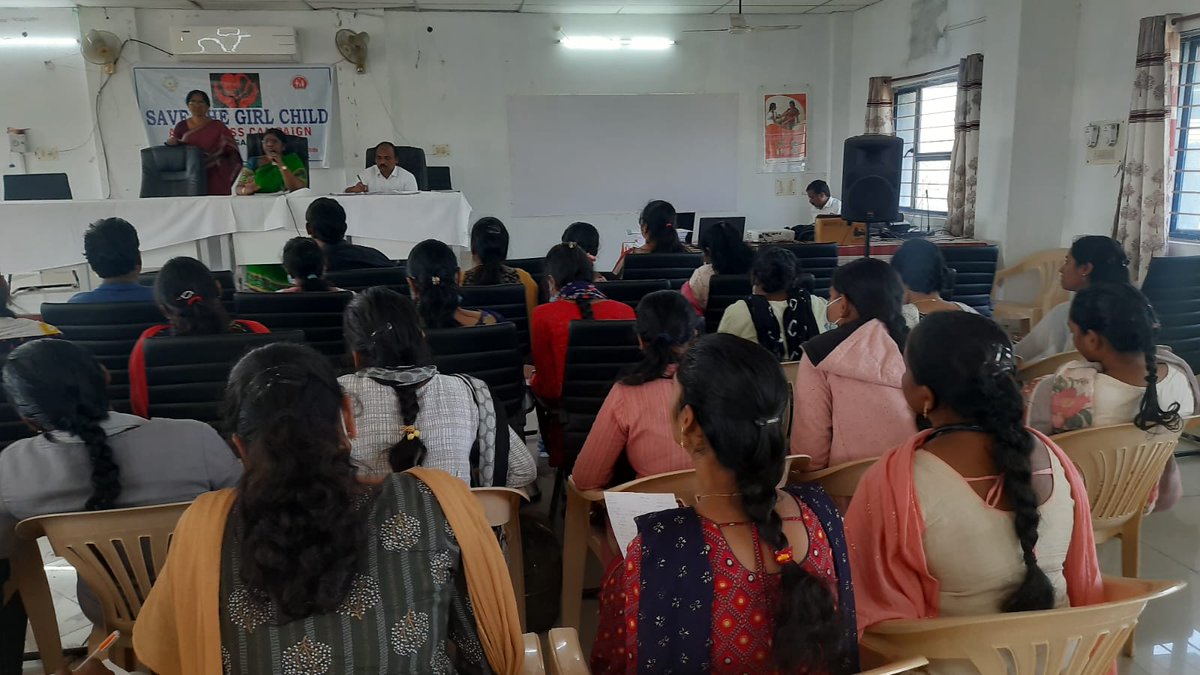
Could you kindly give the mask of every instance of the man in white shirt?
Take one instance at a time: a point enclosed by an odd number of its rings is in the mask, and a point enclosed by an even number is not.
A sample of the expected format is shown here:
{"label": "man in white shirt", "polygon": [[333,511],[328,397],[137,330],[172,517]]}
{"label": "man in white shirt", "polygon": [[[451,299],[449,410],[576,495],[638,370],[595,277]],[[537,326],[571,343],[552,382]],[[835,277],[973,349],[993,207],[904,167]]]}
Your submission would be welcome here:
{"label": "man in white shirt", "polygon": [[808,185],[806,189],[807,195],[810,203],[817,211],[815,216],[832,215],[840,215],[841,203],[839,199],[831,196],[830,189],[827,183],[822,180],[815,180]]}
{"label": "man in white shirt", "polygon": [[416,179],[413,174],[396,165],[396,150],[393,144],[385,141],[375,147],[375,165],[358,174],[356,184],[346,189],[346,193],[381,193],[414,192],[419,190]]}

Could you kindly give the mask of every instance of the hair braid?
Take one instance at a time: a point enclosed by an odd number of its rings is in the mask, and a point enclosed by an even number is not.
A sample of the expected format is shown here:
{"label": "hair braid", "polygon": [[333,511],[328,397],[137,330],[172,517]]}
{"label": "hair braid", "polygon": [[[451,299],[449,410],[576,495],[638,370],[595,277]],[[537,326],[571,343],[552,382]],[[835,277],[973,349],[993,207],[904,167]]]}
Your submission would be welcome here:
{"label": "hair braid", "polygon": [[82,438],[88,450],[92,473],[91,477],[93,492],[85,504],[85,509],[89,511],[107,510],[113,508],[122,490],[119,478],[120,470],[113,458],[113,453],[107,439],[107,435],[101,427],[98,420],[81,415],[67,419],[63,429]]}
{"label": "hair braid", "polygon": [[[417,432],[413,434],[410,440],[408,431],[402,430],[399,440],[388,449],[388,460],[393,472],[402,472],[422,464],[427,453],[427,449]],[[417,385],[401,385],[391,382],[375,380],[390,387],[396,392],[402,424],[406,427],[415,427],[417,417],[419,413],[419,402],[416,390]]]}

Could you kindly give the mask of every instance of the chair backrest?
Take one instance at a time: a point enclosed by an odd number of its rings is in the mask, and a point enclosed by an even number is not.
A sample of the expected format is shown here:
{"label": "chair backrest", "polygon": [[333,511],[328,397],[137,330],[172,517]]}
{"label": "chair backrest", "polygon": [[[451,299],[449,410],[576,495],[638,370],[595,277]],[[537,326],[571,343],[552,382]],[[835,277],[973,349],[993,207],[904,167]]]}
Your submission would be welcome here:
{"label": "chair backrest", "polygon": [[806,467],[800,468],[788,479],[792,482],[817,482],[821,484],[827,494],[835,498],[850,499],[854,494],[858,484],[865,473],[876,462],[877,458],[870,458],[832,466],[819,470],[810,472],[806,471]]}
{"label": "chair backrest", "polygon": [[1085,360],[1078,351],[1069,351],[1053,355],[1024,364],[1019,369],[1016,378],[1023,383],[1027,383],[1037,378],[1053,374],[1063,365],[1072,361]]}
{"label": "chair backrest", "polygon": [[198,196],[207,194],[207,174],[201,149],[192,145],[181,144],[174,146],[160,145],[141,149],[142,176],[140,194],[141,198],[158,197]]}
{"label": "chair backrest", "polygon": [[800,244],[785,244],[780,246],[792,253],[799,260],[802,272],[812,275],[814,280],[814,293],[824,298],[828,298],[833,275],[839,264],[839,252],[838,245],[834,243],[804,243]]}
{"label": "chair backrest", "polygon": [[521,284],[506,284],[490,286],[468,286],[462,288],[461,299],[461,307],[468,309],[485,309],[498,313],[516,327],[518,341],[522,354],[528,354],[530,347],[530,324],[529,307],[526,301],[525,286]]}
{"label": "chair backrest", "polygon": [[992,313],[991,295],[998,264],[999,250],[998,246],[953,246],[940,248],[947,266],[956,272],[952,297],[946,299],[969,305],[981,314],[990,317]]}
{"label": "chair backrest", "polygon": [[451,168],[446,166],[427,166],[428,184],[429,191],[446,191],[453,190],[453,183],[451,173]]}
{"label": "chair backrest", "polygon": [[[237,283],[233,271],[227,270],[211,270],[211,276],[220,284],[222,293],[221,298],[226,307],[232,311],[233,307],[234,296],[237,291]],[[155,270],[141,273],[138,280],[140,285],[153,287],[159,271]]]}
{"label": "chair backrest", "polygon": [[140,335],[149,327],[166,322],[157,304],[148,303],[42,303],[40,311],[44,321],[58,328],[64,338],[85,348],[108,370],[110,381],[108,389],[111,404],[118,412],[129,412],[129,386],[128,365],[130,355]]}
{"label": "chair backrest", "polygon": [[1056,435],[1053,439],[1079,469],[1087,488],[1092,517],[1092,525],[1100,540],[1108,538],[1100,535],[1118,529],[1131,520],[1142,515],[1151,490],[1157,485],[1165,467],[1179,441],[1181,431],[1143,431],[1131,423],[1080,430]]}
{"label": "chair backrest", "polygon": [[483,508],[485,519],[491,528],[501,528],[502,536],[502,545],[505,550],[510,576],[517,602],[522,629],[525,629],[525,575],[520,523],[520,509],[527,496],[521,491],[503,487],[479,487],[471,490]]}
{"label": "chair backrest", "polygon": [[562,407],[568,416],[564,437],[569,469],[581,449],[602,404],[622,370],[640,360],[641,354],[635,334],[633,321],[579,321],[569,323],[568,343],[564,373]]}
{"label": "chair backrest", "polygon": [[[429,190],[429,176],[425,152],[422,148],[403,145],[394,143],[397,165],[409,172],[416,178],[419,190],[424,191]],[[365,167],[375,166],[375,147],[366,149],[365,156]]]}
{"label": "chair backrest", "polygon": [[892,663],[866,671],[862,671],[857,675],[898,675],[919,669],[929,664],[928,659],[921,657],[914,657]]}
{"label": "chair backrest", "polygon": [[665,279],[648,279],[644,280],[622,280],[595,283],[596,288],[609,299],[621,302],[628,305],[636,310],[638,303],[648,294],[662,290],[670,290],[670,283]]}
{"label": "chair backrest", "polygon": [[37,174],[7,174],[3,176],[4,194],[4,201],[25,200],[72,200],[72,196],[67,173],[39,173]]}
{"label": "chair backrest", "polygon": [[17,533],[23,540],[46,536],[56,555],[61,556],[78,572],[80,579],[97,595],[103,609],[106,629],[119,631],[130,636],[137,616],[166,560],[170,541],[178,520],[190,504],[178,503],[143,507],[50,515],[27,519],[18,524]]}
{"label": "chair backrest", "polygon": [[1109,672],[1123,645],[1132,632],[1147,602],[1176,591],[1184,586],[1184,582],[1112,578],[1104,578],[1105,600],[1102,604],[1044,611],[1003,613],[979,616],[887,621],[868,627],[861,640],[862,647],[890,659],[922,656],[934,663],[949,660],[965,660],[981,675],[1099,675]]}
{"label": "chair backrest", "polygon": [[511,268],[522,269],[534,277],[545,274],[545,257],[535,257],[533,258],[511,259],[506,260],[504,264]]}
{"label": "chair backrest", "polygon": [[747,298],[751,295],[753,286],[749,275],[718,275],[710,277],[708,302],[705,312],[705,324],[706,332],[710,334],[716,333],[726,309],[739,300]]}
{"label": "chair backrest", "polygon": [[548,671],[550,675],[590,675],[591,671],[587,658],[583,653],[577,630],[569,627],[558,627],[550,630],[548,635],[549,647],[548,661],[549,665]]}
{"label": "chair backrest", "polygon": [[335,286],[344,289],[357,292],[375,286],[383,286],[407,296],[410,292],[407,279],[406,266],[402,264],[395,267],[379,268],[369,268],[326,272],[325,277],[326,281]]}
{"label": "chair backrest", "polygon": [[1157,343],[1168,346],[1179,356],[1187,362],[1194,372],[1200,369],[1200,298],[1194,290],[1200,286],[1200,256],[1182,256],[1178,257],[1153,257],[1141,289],[1154,308],[1161,325]]}
{"label": "chair backrest", "polygon": [[487,326],[427,330],[426,338],[433,354],[435,365],[442,374],[466,374],[481,380],[488,385],[494,399],[503,404],[511,422],[521,424],[525,393],[524,358],[518,340],[517,328],[509,323]]}
{"label": "chair backrest", "polygon": [[[309,147],[307,138],[285,134],[284,154],[295,154],[302,159],[306,173],[309,171]],[[246,138],[247,158],[263,156],[262,143],[263,133],[247,134]]]}
{"label": "chair backrest", "polygon": [[1060,286],[1058,273],[1069,250],[1064,248],[1041,250],[996,273],[993,295],[1009,279],[1029,273],[1035,273],[1038,278],[1038,291],[1034,303],[1039,309],[1039,316],[1043,316],[1057,305],[1068,300],[1070,294]]}
{"label": "chair backrest", "polygon": [[238,360],[251,350],[264,345],[279,342],[304,343],[305,337],[303,331],[287,331],[267,334],[236,334],[157,338],[146,340],[143,347],[145,359],[150,416],[183,419],[192,419],[215,424],[220,418],[220,405],[229,373]]}
{"label": "chair backrest", "polygon": [[624,260],[623,280],[663,279],[681,284],[689,279],[696,268],[703,264],[702,253],[649,253],[627,255]]}
{"label": "chair backrest", "polygon": [[345,308],[355,294],[348,292],[301,292],[297,293],[237,293],[234,299],[237,318],[259,321],[273,331],[300,330],[304,332],[306,343],[332,359],[342,359],[347,355],[347,349],[343,334],[343,316]]}

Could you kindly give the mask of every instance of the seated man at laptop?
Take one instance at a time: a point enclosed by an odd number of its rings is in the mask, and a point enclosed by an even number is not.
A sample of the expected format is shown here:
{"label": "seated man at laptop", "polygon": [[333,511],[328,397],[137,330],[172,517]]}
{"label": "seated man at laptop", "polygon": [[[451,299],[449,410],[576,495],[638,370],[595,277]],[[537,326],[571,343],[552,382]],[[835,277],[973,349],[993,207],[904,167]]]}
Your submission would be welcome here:
{"label": "seated man at laptop", "polygon": [[103,280],[97,288],[74,295],[68,303],[155,302],[153,287],[141,285],[138,281],[142,268],[139,237],[135,228],[124,219],[114,217],[99,220],[91,224],[84,235],[84,253],[90,267]]}
{"label": "seated man at laptop", "polygon": [[413,192],[420,190],[415,175],[397,165],[396,148],[392,143],[384,141],[375,147],[375,165],[358,174],[356,184],[347,188],[346,193],[380,193]]}
{"label": "seated man at laptop", "polygon": [[841,201],[837,198],[832,196],[828,184],[822,180],[816,180],[807,185],[806,192],[810,203],[817,211],[815,215],[817,217],[833,215],[831,216],[836,216],[840,215],[841,209]]}
{"label": "seated man at laptop", "polygon": [[395,263],[381,252],[369,247],[351,244],[345,241],[347,226],[345,209],[335,199],[323,197],[314,200],[306,210],[306,227],[308,235],[313,238],[322,249],[325,257],[325,271],[329,272],[355,269],[393,267]]}

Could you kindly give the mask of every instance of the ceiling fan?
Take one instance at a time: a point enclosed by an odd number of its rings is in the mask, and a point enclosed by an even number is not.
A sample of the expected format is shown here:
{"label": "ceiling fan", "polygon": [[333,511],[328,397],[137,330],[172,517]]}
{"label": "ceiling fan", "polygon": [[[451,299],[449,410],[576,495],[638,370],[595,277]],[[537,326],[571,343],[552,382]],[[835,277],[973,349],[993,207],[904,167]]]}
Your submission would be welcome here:
{"label": "ceiling fan", "polygon": [[742,0],[738,1],[738,12],[730,15],[730,27],[721,29],[693,30],[687,30],[682,32],[689,33],[705,33],[714,32],[727,33],[733,35],[739,35],[760,32],[800,29],[804,25],[784,25],[752,26],[748,24],[746,18],[742,12]]}

